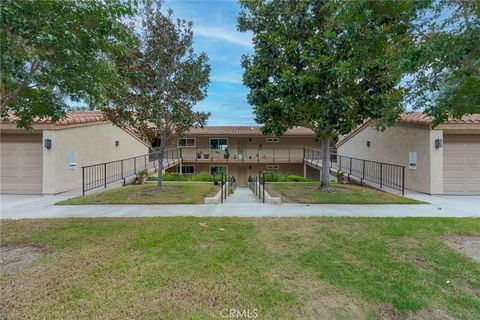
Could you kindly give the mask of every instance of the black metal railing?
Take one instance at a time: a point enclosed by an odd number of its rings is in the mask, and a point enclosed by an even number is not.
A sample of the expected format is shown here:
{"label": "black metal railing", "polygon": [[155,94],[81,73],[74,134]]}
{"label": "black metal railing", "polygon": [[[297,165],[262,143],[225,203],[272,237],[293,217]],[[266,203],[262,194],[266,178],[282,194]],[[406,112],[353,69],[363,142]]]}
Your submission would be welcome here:
{"label": "black metal railing", "polygon": [[265,203],[266,183],[267,182],[273,182],[273,179],[274,173],[270,172],[259,172],[257,176],[256,176],[252,179],[252,183],[250,186],[250,188],[255,195],[261,200],[262,200],[262,203]]}
{"label": "black metal railing", "polygon": [[[157,162],[160,156],[160,152],[150,152],[150,153],[134,157],[127,158],[119,160],[84,166],[82,168],[82,195],[91,190],[102,187],[106,188],[108,184],[122,180],[125,182],[128,178],[136,177],[140,171],[153,169],[157,172]],[[174,149],[164,150],[164,167],[167,168],[181,160],[181,149],[176,148]]]}
{"label": "black metal railing", "polygon": [[[231,183],[231,181],[228,176],[223,173],[212,173],[214,184],[216,184],[220,183],[221,195],[220,201],[223,203],[225,199],[226,200],[229,195],[229,190]],[[220,176],[220,179],[216,178]]]}
{"label": "black metal railing", "polygon": [[[368,181],[379,185],[380,188],[387,187],[401,191],[403,196],[405,191],[405,166],[357,158],[331,153],[329,167],[342,172],[348,177],[355,177],[360,179],[360,184],[364,181]],[[305,160],[308,160],[316,162],[318,166],[321,166],[321,150],[305,149]]]}
{"label": "black metal railing", "polygon": [[236,148],[228,151],[222,150],[212,150],[207,147],[184,147],[182,150],[182,160],[190,162],[254,162],[277,163],[303,162],[304,157],[303,148],[244,148],[239,150]]}

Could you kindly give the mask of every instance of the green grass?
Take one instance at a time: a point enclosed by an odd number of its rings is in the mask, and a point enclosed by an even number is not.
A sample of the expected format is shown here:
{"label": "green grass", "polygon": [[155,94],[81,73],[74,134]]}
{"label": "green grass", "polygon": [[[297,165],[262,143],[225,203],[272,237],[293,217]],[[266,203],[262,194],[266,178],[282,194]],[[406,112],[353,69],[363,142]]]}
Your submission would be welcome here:
{"label": "green grass", "polygon": [[392,194],[367,187],[350,184],[345,184],[331,183],[331,187],[337,191],[329,193],[320,191],[319,182],[310,182],[306,183],[274,183],[269,186],[271,191],[273,188],[273,193],[280,196],[288,201],[312,204],[422,204],[423,202],[413,199]]}
{"label": "green grass", "polygon": [[[1,278],[2,309],[13,319],[36,318],[53,318],[220,319],[221,311],[226,308],[257,310],[260,319],[388,319],[392,318],[427,319],[451,318],[460,319],[477,319],[480,312],[480,264],[449,247],[441,240],[442,236],[456,234],[480,236],[480,219],[402,218],[234,218],[138,218],[58,219],[1,221],[1,246],[42,246],[48,249],[46,254],[24,268]],[[209,223],[205,230],[198,223]]]}
{"label": "green grass", "polygon": [[194,204],[203,203],[204,197],[212,196],[216,193],[218,188],[211,183],[207,184],[198,183],[194,184],[182,183],[167,183],[164,183],[164,190],[160,192],[155,190],[156,184],[150,184],[127,186],[106,191],[90,195],[77,197],[57,202],[56,205],[92,205],[115,204]]}

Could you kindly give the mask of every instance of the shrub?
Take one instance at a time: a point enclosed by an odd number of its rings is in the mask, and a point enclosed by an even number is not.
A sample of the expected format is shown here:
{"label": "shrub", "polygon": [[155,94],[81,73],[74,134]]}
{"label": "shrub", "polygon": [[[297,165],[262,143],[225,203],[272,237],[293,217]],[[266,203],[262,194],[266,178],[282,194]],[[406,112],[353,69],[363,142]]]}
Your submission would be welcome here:
{"label": "shrub", "polygon": [[146,170],[141,170],[143,171],[139,171],[137,174],[138,177],[147,177],[148,175],[148,171]]}
{"label": "shrub", "polygon": [[168,172],[163,175],[163,180],[166,181],[183,181],[188,180],[182,174],[175,172]]}
{"label": "shrub", "polygon": [[210,173],[206,172],[201,172],[195,175],[190,178],[191,181],[202,181],[209,182],[213,181],[213,177]]}
{"label": "shrub", "polygon": [[295,182],[304,182],[309,181],[309,180],[301,176],[295,175],[289,175],[287,178],[288,181]]}
{"label": "shrub", "polygon": [[[287,181],[287,176],[285,175],[279,174],[277,173],[265,172],[265,178],[267,182],[283,182]],[[263,174],[259,177],[262,178],[263,178]]]}

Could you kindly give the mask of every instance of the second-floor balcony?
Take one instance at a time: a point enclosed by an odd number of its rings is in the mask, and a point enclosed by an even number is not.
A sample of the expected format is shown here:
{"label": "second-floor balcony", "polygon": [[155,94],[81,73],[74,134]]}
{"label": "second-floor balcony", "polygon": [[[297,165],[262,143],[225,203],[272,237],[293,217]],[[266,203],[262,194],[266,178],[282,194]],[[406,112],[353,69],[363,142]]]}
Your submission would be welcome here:
{"label": "second-floor balcony", "polygon": [[185,162],[211,162],[250,163],[303,163],[304,157],[304,148],[238,148],[226,150],[213,150],[208,147],[182,147],[182,160]]}

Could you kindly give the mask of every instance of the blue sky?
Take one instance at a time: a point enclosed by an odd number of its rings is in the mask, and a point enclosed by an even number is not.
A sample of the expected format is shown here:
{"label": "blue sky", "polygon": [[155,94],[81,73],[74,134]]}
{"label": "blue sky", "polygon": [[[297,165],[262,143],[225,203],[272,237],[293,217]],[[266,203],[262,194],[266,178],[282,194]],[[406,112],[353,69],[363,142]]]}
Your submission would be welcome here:
{"label": "blue sky", "polygon": [[242,83],[242,69],[240,65],[241,54],[250,54],[254,51],[251,40],[252,34],[241,33],[236,30],[236,20],[240,7],[236,0],[218,0],[214,1],[188,0],[166,0],[161,11],[172,8],[176,17],[192,21],[194,34],[194,47],[197,52],[205,52],[209,57],[211,67],[210,84],[207,98],[195,106],[196,110],[208,111],[212,113],[207,125],[251,125],[255,124],[253,119],[252,108],[248,103],[246,98],[248,90]]}

